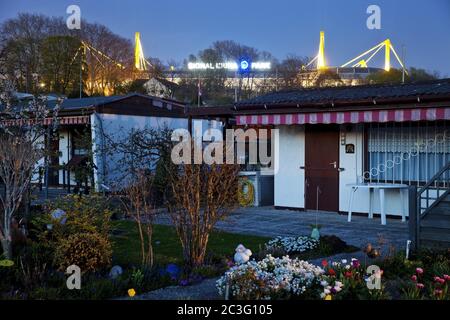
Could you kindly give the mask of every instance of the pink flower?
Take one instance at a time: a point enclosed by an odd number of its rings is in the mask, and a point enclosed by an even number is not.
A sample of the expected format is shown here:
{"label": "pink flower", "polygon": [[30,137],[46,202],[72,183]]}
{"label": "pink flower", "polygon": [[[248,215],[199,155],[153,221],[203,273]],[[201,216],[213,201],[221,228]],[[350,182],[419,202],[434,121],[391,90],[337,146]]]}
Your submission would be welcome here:
{"label": "pink flower", "polygon": [[449,275],[445,275],[443,276],[446,281],[450,281],[450,276]]}
{"label": "pink flower", "polygon": [[324,261],[323,259],[321,263],[323,267],[326,267],[328,264],[327,260],[324,259]]}
{"label": "pink flower", "polygon": [[434,279],[434,281],[440,283],[440,284],[444,284],[445,283],[445,279],[441,278],[437,276],[435,276]]}
{"label": "pink flower", "polygon": [[411,278],[412,281],[416,282],[417,280],[417,276],[415,275],[414,274]]}
{"label": "pink flower", "polygon": [[423,274],[423,272],[424,272],[422,268],[416,268],[416,273],[419,275]]}
{"label": "pink flower", "polygon": [[417,283],[416,286],[418,289],[423,289],[424,288],[424,284],[420,283]]}
{"label": "pink flower", "polygon": [[442,289],[435,289],[434,294],[438,296],[442,294],[443,290],[442,292]]}

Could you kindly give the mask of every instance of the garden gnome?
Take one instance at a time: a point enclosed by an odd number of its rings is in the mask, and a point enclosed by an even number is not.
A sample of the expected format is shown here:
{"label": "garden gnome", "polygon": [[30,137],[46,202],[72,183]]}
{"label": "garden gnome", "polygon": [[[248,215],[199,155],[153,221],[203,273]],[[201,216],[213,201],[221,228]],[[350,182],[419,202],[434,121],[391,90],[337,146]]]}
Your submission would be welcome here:
{"label": "garden gnome", "polygon": [[242,244],[239,244],[235,250],[236,252],[234,256],[234,259],[237,264],[240,264],[245,263],[249,260],[252,253],[250,249],[246,249]]}

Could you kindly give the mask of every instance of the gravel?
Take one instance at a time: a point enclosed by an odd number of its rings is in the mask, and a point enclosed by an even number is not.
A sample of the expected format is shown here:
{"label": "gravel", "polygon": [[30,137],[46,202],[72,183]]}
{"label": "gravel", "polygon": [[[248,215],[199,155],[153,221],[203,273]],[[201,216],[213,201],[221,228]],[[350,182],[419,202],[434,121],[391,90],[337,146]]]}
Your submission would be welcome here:
{"label": "gravel", "polygon": [[171,286],[149,292],[141,295],[137,295],[131,299],[135,300],[219,300],[224,298],[218,295],[218,291],[215,285],[218,278],[211,278],[209,279],[204,279],[201,283],[189,286]]}

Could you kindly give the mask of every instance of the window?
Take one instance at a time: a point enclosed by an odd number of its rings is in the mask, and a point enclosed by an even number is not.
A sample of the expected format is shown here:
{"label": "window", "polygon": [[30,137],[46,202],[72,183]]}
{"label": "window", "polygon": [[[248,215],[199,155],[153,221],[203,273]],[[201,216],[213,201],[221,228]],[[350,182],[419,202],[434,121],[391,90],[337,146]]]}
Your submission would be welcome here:
{"label": "window", "polygon": [[90,140],[90,135],[87,131],[79,132],[78,130],[74,130],[71,135],[72,137],[72,148],[73,156],[85,156],[89,154],[89,148],[91,143]]}
{"label": "window", "polygon": [[450,128],[447,123],[438,122],[430,123],[419,123],[407,123],[371,124],[368,130],[368,167],[365,173],[365,179],[374,182],[389,182],[393,181],[403,183],[412,183],[423,184],[432,178],[444,165],[450,161]]}
{"label": "window", "polygon": [[[247,128],[242,128],[244,131],[250,129],[255,129],[256,139],[253,138],[253,137],[245,139],[245,154],[241,156],[240,161],[246,163],[241,166],[242,171],[259,171],[263,168],[269,168],[273,166],[273,160],[268,164],[262,162],[263,159],[260,158],[260,152],[263,157],[268,158],[272,157],[272,145],[271,141],[272,137],[272,127],[268,126],[254,126]],[[256,159],[257,163],[250,163],[250,150],[257,153],[253,155],[257,158]],[[237,155],[239,148],[239,143],[235,141],[235,151]],[[262,129],[266,130],[266,136],[262,136],[259,130]]]}

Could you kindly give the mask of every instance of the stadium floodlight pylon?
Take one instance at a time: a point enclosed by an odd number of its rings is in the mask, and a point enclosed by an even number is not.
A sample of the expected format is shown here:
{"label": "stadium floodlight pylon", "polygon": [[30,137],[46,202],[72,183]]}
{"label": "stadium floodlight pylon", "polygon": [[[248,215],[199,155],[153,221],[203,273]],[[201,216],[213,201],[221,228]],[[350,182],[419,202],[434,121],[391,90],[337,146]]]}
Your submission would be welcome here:
{"label": "stadium floodlight pylon", "polygon": [[144,54],[142,46],[140,39],[140,32],[136,32],[135,35],[135,68],[140,71],[144,71],[147,70],[147,65],[151,66],[150,62],[146,60]]}
{"label": "stadium floodlight pylon", "polygon": [[302,68],[306,69],[311,65],[316,62],[316,68],[317,70],[321,70],[326,68],[325,51],[325,38],[324,31],[320,31],[320,38],[319,49],[318,53],[307,65]]}
{"label": "stadium floodlight pylon", "polygon": [[[404,64],[399,57],[392,44],[390,39],[386,39],[370,49],[366,51],[349,61],[340,66],[343,67],[347,67],[351,64],[351,67],[362,67],[367,68],[368,63],[381,49],[385,48],[385,54],[384,71],[390,71],[391,67],[391,52],[393,53],[397,61],[404,70],[405,68]],[[363,58],[369,56],[365,59]]]}

